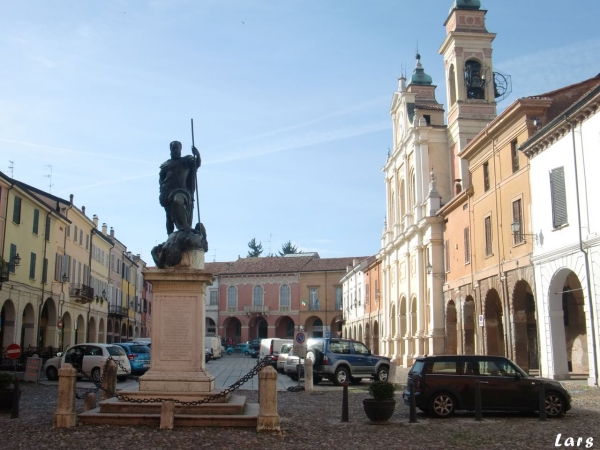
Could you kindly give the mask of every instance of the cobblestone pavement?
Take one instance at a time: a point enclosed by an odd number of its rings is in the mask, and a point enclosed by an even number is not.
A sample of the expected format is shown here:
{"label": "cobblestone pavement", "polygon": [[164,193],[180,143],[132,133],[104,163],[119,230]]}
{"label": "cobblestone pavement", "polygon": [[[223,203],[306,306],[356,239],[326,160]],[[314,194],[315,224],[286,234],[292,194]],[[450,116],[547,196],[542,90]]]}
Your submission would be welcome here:
{"label": "cobblestone pavement", "polygon": [[[37,450],[70,448],[97,449],[167,449],[171,450],[197,448],[232,449],[283,449],[354,448],[419,449],[554,449],[558,433],[564,449],[567,437],[584,438],[579,448],[585,448],[586,438],[593,438],[593,448],[600,448],[600,390],[577,384],[567,385],[573,396],[573,408],[564,418],[541,422],[535,414],[485,414],[483,422],[474,422],[474,413],[458,413],[454,418],[437,420],[418,413],[418,423],[410,425],[408,408],[402,403],[400,391],[396,397],[397,403],[395,415],[387,425],[376,425],[369,423],[362,408],[362,399],[367,397],[366,385],[349,389],[349,422],[341,423],[342,388],[311,392],[278,392],[278,411],[281,417],[282,435],[257,434],[254,429],[227,428],[180,428],[170,431],[147,427],[81,426],[70,429],[52,429],[52,420],[56,407],[57,387],[53,385],[35,384],[22,384],[20,418],[11,419],[9,414],[0,414],[0,449],[33,449]],[[257,391],[241,391],[250,402],[257,402]],[[78,413],[83,410],[83,401],[77,400]]]}

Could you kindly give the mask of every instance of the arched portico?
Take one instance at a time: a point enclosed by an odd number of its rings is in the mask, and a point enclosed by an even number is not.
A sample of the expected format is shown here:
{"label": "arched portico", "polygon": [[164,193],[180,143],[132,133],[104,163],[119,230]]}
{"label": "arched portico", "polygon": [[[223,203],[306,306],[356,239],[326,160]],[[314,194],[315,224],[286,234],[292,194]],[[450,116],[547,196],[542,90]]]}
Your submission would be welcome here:
{"label": "arched portico", "polygon": [[489,289],[486,294],[484,306],[484,317],[485,321],[484,334],[486,354],[496,356],[505,356],[505,350],[504,329],[502,304],[498,292],[494,289]]}

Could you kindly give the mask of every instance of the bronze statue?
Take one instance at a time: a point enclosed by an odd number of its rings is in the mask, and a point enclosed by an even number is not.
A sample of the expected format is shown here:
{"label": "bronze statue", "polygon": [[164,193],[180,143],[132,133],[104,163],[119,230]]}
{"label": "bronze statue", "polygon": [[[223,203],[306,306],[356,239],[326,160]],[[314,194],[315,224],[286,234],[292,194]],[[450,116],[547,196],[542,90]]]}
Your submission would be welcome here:
{"label": "bronze statue", "polygon": [[177,266],[182,260],[183,252],[191,250],[199,250],[208,251],[205,226],[199,221],[193,229],[192,224],[194,209],[194,193],[197,188],[196,173],[201,164],[200,155],[196,147],[192,145],[192,155],[181,157],[182,144],[178,141],[170,142],[171,159],[160,165],[159,180],[159,203],[164,207],[166,214],[166,222],[168,237],[167,241],[154,247],[151,253],[157,267],[162,268]]}
{"label": "bronze statue", "polygon": [[160,189],[159,202],[165,209],[167,231],[168,235],[172,234],[175,226],[180,230],[191,230],[194,208],[194,195],[197,169],[201,166],[200,155],[196,147],[192,146],[193,155],[181,156],[182,143],[178,141],[170,142],[171,159],[160,165],[159,181]]}

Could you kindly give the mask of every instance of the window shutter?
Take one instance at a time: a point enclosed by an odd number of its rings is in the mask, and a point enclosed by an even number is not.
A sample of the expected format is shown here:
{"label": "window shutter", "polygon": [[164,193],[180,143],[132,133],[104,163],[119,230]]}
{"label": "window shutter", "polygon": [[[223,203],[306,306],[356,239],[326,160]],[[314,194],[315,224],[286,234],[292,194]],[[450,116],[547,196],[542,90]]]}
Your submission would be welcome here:
{"label": "window shutter", "polygon": [[35,279],[36,263],[36,255],[35,253],[31,253],[30,266],[30,271],[29,278],[31,279]]}
{"label": "window shutter", "polygon": [[37,235],[39,230],[39,211],[38,209],[34,209],[33,223],[33,227],[32,232]]}
{"label": "window shutter", "polygon": [[492,239],[491,220],[491,216],[490,218],[489,216],[485,218],[485,246],[486,256],[488,256],[492,255]]}
{"label": "window shutter", "polygon": [[565,186],[564,171],[564,167],[558,167],[560,168],[553,169],[550,174],[552,200],[553,222],[553,227],[557,228],[568,223]]}
{"label": "window shutter", "polygon": [[47,278],[48,264],[48,260],[49,259],[45,258],[43,260],[43,268],[42,279],[42,283],[45,284],[47,283]]}
{"label": "window shutter", "polygon": [[464,229],[464,238],[465,264],[471,263],[470,262],[470,232],[468,227]]}
{"label": "window shutter", "polygon": [[21,198],[19,197],[15,197],[14,200],[13,218],[13,222],[17,224],[20,224],[21,212]]}
{"label": "window shutter", "polygon": [[45,236],[45,240],[48,241],[50,240],[50,232],[51,220],[49,214],[46,218],[46,223]]}

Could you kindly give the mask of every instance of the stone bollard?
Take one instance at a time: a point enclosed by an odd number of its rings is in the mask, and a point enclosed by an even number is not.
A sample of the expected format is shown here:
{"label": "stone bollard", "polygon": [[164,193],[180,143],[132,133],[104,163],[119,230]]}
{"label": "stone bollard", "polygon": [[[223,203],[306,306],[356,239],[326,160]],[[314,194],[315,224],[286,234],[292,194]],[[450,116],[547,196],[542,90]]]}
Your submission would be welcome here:
{"label": "stone bollard", "polygon": [[161,405],[160,429],[164,429],[171,430],[174,428],[174,410],[175,406],[174,402],[170,401],[163,401]]}
{"label": "stone bollard", "polygon": [[90,391],[85,398],[84,403],[84,412],[87,411],[91,410],[96,408],[97,404],[97,398],[95,393],[91,392]]}
{"label": "stone bollard", "polygon": [[104,377],[102,385],[102,392],[101,401],[106,400],[113,397],[113,393],[116,393],[117,379],[117,364],[111,359],[106,366]]}
{"label": "stone bollard", "polygon": [[267,432],[281,434],[280,423],[280,417],[277,411],[277,372],[273,367],[269,366],[259,371],[259,414],[257,420],[257,432]]}
{"label": "stone bollard", "polygon": [[58,372],[59,377],[58,390],[58,397],[57,408],[54,417],[53,428],[68,428],[77,426],[77,416],[75,412],[76,383],[77,375],[77,371],[70,363],[65,363]]}
{"label": "stone bollard", "polygon": [[396,382],[397,362],[395,358],[391,360],[388,375],[388,381],[395,384]]}
{"label": "stone bollard", "polygon": [[314,390],[313,381],[313,362],[311,359],[307,358],[305,360],[305,372],[304,376],[305,380],[305,391],[312,391]]}

